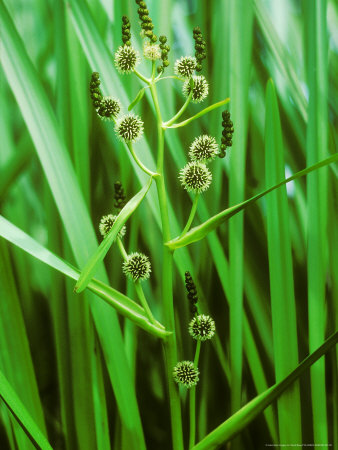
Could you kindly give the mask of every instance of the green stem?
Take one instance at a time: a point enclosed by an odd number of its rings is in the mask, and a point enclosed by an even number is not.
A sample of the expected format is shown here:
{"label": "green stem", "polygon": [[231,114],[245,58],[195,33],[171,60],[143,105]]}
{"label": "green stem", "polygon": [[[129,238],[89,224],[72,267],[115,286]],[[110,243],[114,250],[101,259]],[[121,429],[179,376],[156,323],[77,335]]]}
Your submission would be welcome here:
{"label": "green stem", "polygon": [[[176,121],[184,112],[187,108],[191,100],[193,92],[193,90],[191,90],[191,91],[185,102],[181,108],[176,114],[173,118],[168,121],[164,123],[163,122],[163,127],[167,128],[168,127],[169,127],[176,122]],[[175,125],[172,126],[175,127]]]}
{"label": "green stem", "polygon": [[126,142],[126,144],[133,158],[136,163],[141,169],[143,171],[150,176],[154,177],[158,176],[158,174],[154,172],[153,172],[145,166],[143,164],[138,158],[133,148],[133,146],[131,142]]}
{"label": "green stem", "polygon": [[[195,412],[196,406],[195,408],[196,400],[196,386],[193,386],[190,390],[190,400],[189,404],[190,418],[190,428],[189,443],[189,447],[187,448],[191,449],[194,445],[195,443],[196,427],[196,416]],[[200,354],[201,342],[199,339],[197,342],[194,361],[194,365],[197,369],[198,367],[199,356]]]}
{"label": "green stem", "polygon": [[157,124],[158,140],[157,171],[159,175],[155,178],[157,189],[160,211],[162,226],[163,250],[162,285],[162,295],[164,322],[168,330],[174,331],[163,343],[165,357],[169,394],[171,422],[172,440],[174,450],[183,450],[183,436],[181,416],[181,407],[178,389],[173,379],[172,371],[177,362],[177,352],[173,300],[172,280],[173,264],[173,255],[170,249],[163,244],[170,238],[169,219],[167,201],[163,170],[164,150],[164,131],[162,127],[162,119],[155,85],[154,82],[150,85],[151,93],[155,108]]}
{"label": "green stem", "polygon": [[161,77],[160,79],[159,75],[155,80],[156,82],[167,79],[174,79],[184,82],[186,81],[186,79],[176,76],[171,76]]}
{"label": "green stem", "polygon": [[224,100],[223,100],[212,105],[204,109],[195,115],[187,119],[186,120],[176,124],[172,124],[168,122],[164,124],[163,125],[167,128],[177,128],[182,127],[190,123],[191,122],[213,110],[222,106],[229,102],[231,100],[228,98]]}
{"label": "green stem", "polygon": [[133,73],[135,73],[135,75],[147,84],[150,85],[151,80],[150,80],[145,77],[135,69],[134,69]]}
{"label": "green stem", "polygon": [[[147,315],[150,322],[154,324],[157,324],[157,322],[155,318],[154,318],[144,294],[142,286],[141,286],[139,281],[135,281],[134,284],[135,290],[142,306],[144,309]],[[128,256],[124,246],[121,239],[117,237],[117,241],[118,247],[123,258],[126,262]]]}
{"label": "green stem", "polygon": [[179,238],[183,237],[188,231],[191,225],[195,215],[197,208],[198,201],[199,197],[199,194],[197,193],[194,198],[193,203],[189,217],[187,222]]}

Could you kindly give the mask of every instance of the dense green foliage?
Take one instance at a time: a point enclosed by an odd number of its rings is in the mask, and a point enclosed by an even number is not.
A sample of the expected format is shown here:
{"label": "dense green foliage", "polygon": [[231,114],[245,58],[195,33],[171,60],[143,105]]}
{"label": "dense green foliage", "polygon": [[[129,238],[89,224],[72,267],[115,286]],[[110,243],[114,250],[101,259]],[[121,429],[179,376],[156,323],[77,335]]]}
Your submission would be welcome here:
{"label": "dense green foliage", "polygon": [[[220,448],[255,450],[270,444],[325,444],[338,449],[337,370],[338,229],[337,126],[338,10],[335,0],[193,0],[148,0],[146,6],[133,0],[0,0],[1,59],[0,246],[0,449],[52,448],[70,450]],[[156,64],[143,58],[135,73],[118,73],[114,54],[122,44],[129,59],[134,47],[142,55],[141,25],[148,45],[144,52],[159,59]],[[201,135],[211,135],[221,147],[219,159],[211,138],[211,159],[188,163]],[[195,84],[174,75],[175,61],[183,56],[196,56]],[[99,228],[101,216],[118,216],[103,241]],[[114,183],[121,182],[127,197],[114,205]],[[133,128],[121,121],[114,125],[121,104],[122,114],[128,114]],[[194,63],[192,58],[179,64],[189,75]],[[205,315],[202,322],[191,324],[192,312]],[[131,131],[136,133],[135,143],[122,141]],[[190,179],[198,167],[202,185]],[[121,240],[119,231],[125,223],[128,230]],[[127,256],[138,251],[135,263]],[[145,271],[138,269],[143,260]]]}

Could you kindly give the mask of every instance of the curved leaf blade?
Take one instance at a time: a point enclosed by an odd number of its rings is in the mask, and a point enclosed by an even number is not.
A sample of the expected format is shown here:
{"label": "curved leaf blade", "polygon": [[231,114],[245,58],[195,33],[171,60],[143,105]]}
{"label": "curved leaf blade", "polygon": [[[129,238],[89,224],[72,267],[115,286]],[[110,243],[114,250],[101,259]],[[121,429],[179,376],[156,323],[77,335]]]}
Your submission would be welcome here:
{"label": "curved leaf blade", "polygon": [[128,109],[128,111],[130,111],[135,107],[137,103],[141,101],[145,93],[145,88],[141,88],[136,96],[129,106]]}
{"label": "curved leaf blade", "polygon": [[338,341],[338,332],[334,332],[321,346],[298,365],[291,373],[278,383],[272,386],[264,392],[256,397],[205,437],[205,438],[192,448],[195,450],[210,450],[216,448],[220,445],[230,440],[238,434],[243,429],[256,418],[259,413],[260,413],[276,399],[296,380],[321,357],[331,349]]}
{"label": "curved leaf blade", "polygon": [[234,215],[238,213],[254,202],[263,197],[270,192],[292,181],[313,171],[330,164],[338,160],[338,154],[336,153],[330,157],[306,168],[298,172],[292,176],[286,179],[274,186],[241,203],[226,209],[212,217],[200,225],[191,229],[190,231],[181,238],[176,238],[166,243],[169,248],[173,250],[186,246],[194,242],[196,242],[204,238],[209,233],[215,229],[224,222]]}
{"label": "curved leaf blade", "polygon": [[79,293],[85,289],[107,253],[116,238],[118,233],[124,224],[139,205],[147,194],[152,182],[152,177],[150,177],[148,183],[126,204],[118,215],[114,224],[111,229],[87,263],[83,269],[74,289],[74,292]]}
{"label": "curved leaf blade", "polygon": [[[138,304],[125,295],[100,281],[92,279],[88,285],[88,289],[98,296],[111,306],[118,312],[132,321],[137,325],[146,331],[160,338],[164,338],[170,334],[159,322],[155,325],[150,322],[145,314],[144,309]],[[72,279],[77,280],[81,271],[51,252],[3,217],[0,215],[0,236],[17,246],[34,257]]]}
{"label": "curved leaf blade", "polygon": [[0,396],[14,416],[30,440],[36,448],[44,450],[52,450],[51,446],[23,404],[2,372],[0,370]]}

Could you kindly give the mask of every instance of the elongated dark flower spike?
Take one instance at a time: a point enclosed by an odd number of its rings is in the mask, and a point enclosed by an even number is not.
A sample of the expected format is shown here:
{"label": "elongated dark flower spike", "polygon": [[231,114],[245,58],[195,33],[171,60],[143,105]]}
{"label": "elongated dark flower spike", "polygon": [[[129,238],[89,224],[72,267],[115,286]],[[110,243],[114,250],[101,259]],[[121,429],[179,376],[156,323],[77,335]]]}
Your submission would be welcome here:
{"label": "elongated dark flower spike", "polygon": [[93,72],[91,78],[89,90],[90,90],[90,94],[93,104],[94,108],[99,108],[103,97],[99,86],[101,84],[98,72]]}
{"label": "elongated dark flower spike", "polygon": [[170,50],[170,46],[168,45],[167,44],[167,37],[163,35],[162,35],[159,37],[161,53],[162,65],[157,68],[157,70],[159,73],[163,72],[165,68],[169,66],[169,64],[168,55]]}
{"label": "elongated dark flower spike", "polygon": [[131,27],[130,22],[127,16],[123,16],[122,19],[122,40],[124,45],[131,46],[131,34],[130,29]]}
{"label": "elongated dark flower spike", "polygon": [[195,41],[195,55],[197,62],[196,71],[199,72],[202,70],[202,62],[206,57],[206,43],[204,39],[203,38],[201,30],[198,26],[193,29],[193,37]]}
{"label": "elongated dark flower spike", "polygon": [[232,145],[232,137],[234,132],[233,123],[230,118],[230,112],[226,111],[222,111],[222,124],[223,128],[221,141],[220,152],[218,155],[220,158],[224,158],[226,155],[226,151],[227,147],[231,147]]}
{"label": "elongated dark flower spike", "polygon": [[153,44],[157,41],[157,37],[153,32],[154,24],[153,26],[152,20],[149,15],[149,11],[145,2],[141,0],[135,0],[139,7],[138,10],[139,19],[141,20],[141,27],[143,31],[143,35],[149,39]]}
{"label": "elongated dark flower spike", "polygon": [[116,209],[120,211],[125,205],[126,203],[126,196],[124,192],[124,189],[121,182],[119,181],[118,181],[114,183],[114,206]]}
{"label": "elongated dark flower spike", "polygon": [[185,271],[185,285],[188,293],[187,297],[189,301],[190,310],[191,314],[196,315],[197,313],[197,306],[196,306],[198,302],[197,290],[193,280],[189,271]]}

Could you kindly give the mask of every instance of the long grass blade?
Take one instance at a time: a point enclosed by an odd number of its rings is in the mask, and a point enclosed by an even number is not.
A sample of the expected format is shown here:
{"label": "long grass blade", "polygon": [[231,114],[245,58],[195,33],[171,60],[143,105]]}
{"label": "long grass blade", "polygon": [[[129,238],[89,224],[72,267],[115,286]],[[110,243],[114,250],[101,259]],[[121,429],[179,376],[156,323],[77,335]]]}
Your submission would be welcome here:
{"label": "long grass blade", "polygon": [[[270,193],[267,197],[267,230],[269,263],[273,340],[276,382],[285,377],[298,362],[298,350],[297,327],[292,258],[289,225],[288,204],[286,186]],[[273,82],[270,80],[267,85],[266,98],[265,154],[266,161],[265,168],[267,185],[272,185],[284,179],[285,168],[281,127],[278,106]],[[302,442],[299,384],[295,383],[290,390],[284,393],[278,400],[278,419],[280,444],[293,443],[297,444]],[[290,419],[293,424],[290,428]]]}
{"label": "long grass blade", "polygon": [[[125,295],[98,280],[92,279],[88,286],[89,289],[106,302],[113,307],[120,313],[134,322],[142,328],[151,333],[163,338],[170,334],[159,323],[155,324],[149,322],[143,308]],[[80,271],[70,264],[55,255],[18,228],[1,216],[0,217],[0,235],[17,246],[41,261],[72,279],[78,279]]]}
{"label": "long grass blade", "polygon": [[0,370],[0,396],[14,416],[32,443],[37,449],[48,450],[53,450],[45,436],[40,429],[10,384],[4,374]]}
{"label": "long grass blade", "polygon": [[274,186],[237,205],[230,207],[214,216],[209,219],[200,225],[191,229],[186,235],[181,238],[176,238],[166,243],[170,249],[174,249],[182,247],[198,241],[204,238],[207,234],[215,229],[220,225],[231,217],[274,190],[298,178],[334,162],[338,160],[338,154],[331,155],[332,156],[302,170],[291,176]]}
{"label": "long grass blade", "polygon": [[[326,308],[326,274],[328,259],[327,221],[328,217],[328,176],[327,169],[310,175],[307,180],[307,199],[308,249],[307,255],[309,338],[309,350],[312,351],[325,337]],[[327,0],[312,0],[306,3],[307,31],[308,74],[309,96],[309,114],[307,126],[306,146],[307,164],[312,164],[322,159],[327,155],[328,133],[328,86],[327,31],[326,19],[327,13]],[[325,369],[324,361],[320,361],[311,370],[311,391],[313,415],[314,443],[319,444],[328,442],[326,400]]]}
{"label": "long grass blade", "polygon": [[266,391],[255,398],[224,422],[201,441],[192,448],[195,450],[209,450],[217,448],[220,445],[230,440],[234,437],[263,411],[268,406],[275,400],[295,381],[320,358],[332,348],[338,341],[338,331],[332,335],[317,349],[304,360],[287,376],[284,379],[272,386]]}

